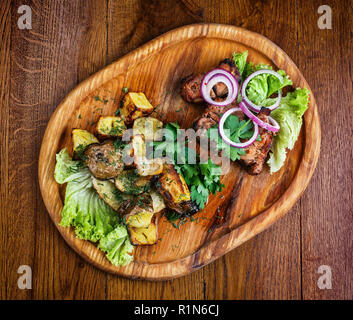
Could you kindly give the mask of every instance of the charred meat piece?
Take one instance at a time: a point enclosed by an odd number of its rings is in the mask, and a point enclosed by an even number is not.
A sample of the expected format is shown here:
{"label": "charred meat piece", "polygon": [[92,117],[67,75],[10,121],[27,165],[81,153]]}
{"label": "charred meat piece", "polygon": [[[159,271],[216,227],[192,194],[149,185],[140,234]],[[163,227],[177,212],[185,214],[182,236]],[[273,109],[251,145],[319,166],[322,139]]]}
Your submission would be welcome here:
{"label": "charred meat piece", "polygon": [[[274,134],[272,132],[259,127],[259,133],[262,141],[256,141],[251,145],[245,149],[246,154],[240,157],[240,163],[247,168],[248,173],[252,175],[256,175],[262,172],[264,163],[266,159],[271,146]],[[269,122],[268,117],[270,110],[266,109],[267,108],[262,108],[258,116],[262,121]]]}
{"label": "charred meat piece", "polygon": [[[237,107],[235,103],[223,107],[211,105],[208,105],[205,110],[200,117],[197,118],[193,124],[193,127],[196,132],[199,129],[208,129],[215,125],[219,122],[221,115],[231,108]],[[244,113],[240,112],[241,116],[244,117]],[[216,100],[217,101],[218,97]]]}
{"label": "charred meat piece", "polygon": [[[225,60],[221,61],[218,67],[219,68],[223,69],[231,73],[239,83],[241,79],[241,76],[233,60],[226,58]],[[213,88],[214,94],[218,97],[224,98],[228,93],[227,86],[222,83],[217,83]]]}
{"label": "charred meat piece", "polygon": [[117,151],[112,141],[109,140],[101,144],[96,143],[89,145],[85,152],[85,163],[88,167],[94,176],[99,179],[109,179],[117,177],[123,170],[124,166],[122,155],[122,150],[118,149]]}
{"label": "charred meat piece", "polygon": [[220,63],[218,67],[219,68],[223,69],[231,73],[239,83],[241,79],[241,77],[240,73],[233,60],[228,58],[227,58],[220,62]]}
{"label": "charred meat piece", "polygon": [[157,190],[162,196],[167,206],[174,211],[182,215],[188,216],[197,213],[199,210],[197,206],[191,199],[190,192],[186,183],[184,179],[176,170],[172,164],[165,164],[162,174],[158,178],[155,184]]}
{"label": "charred meat piece", "polygon": [[[273,133],[262,128],[259,128],[259,133],[262,141],[256,141],[251,145],[245,149],[246,154],[240,157],[240,163],[245,167],[246,167],[249,174],[256,175],[262,171],[265,160],[271,147],[273,137]],[[206,129],[210,128],[214,125],[218,124],[221,114],[222,114],[231,108],[236,107],[235,103],[225,107],[221,107],[210,105],[206,108],[203,114],[194,122],[193,127],[195,130],[202,129]],[[268,117],[270,110],[263,107],[258,116],[262,121],[269,122]],[[234,114],[237,115],[240,121],[245,120],[245,115],[241,110]]]}
{"label": "charred meat piece", "polygon": [[[182,80],[181,85],[181,95],[185,101],[195,103],[203,103],[204,101],[200,89],[202,80],[205,74],[202,73],[194,75],[190,75]],[[240,81],[240,74],[233,60],[227,58],[227,59],[221,61],[218,67],[227,71],[234,75],[238,82]],[[211,91],[211,98],[214,99],[218,97],[223,98],[228,94],[227,87],[222,83],[217,83]]]}
{"label": "charred meat piece", "polygon": [[181,83],[181,95],[185,101],[193,103],[203,103],[204,101],[201,92],[200,88],[202,79],[203,79],[204,75],[203,73],[194,75],[192,74],[183,79]]}

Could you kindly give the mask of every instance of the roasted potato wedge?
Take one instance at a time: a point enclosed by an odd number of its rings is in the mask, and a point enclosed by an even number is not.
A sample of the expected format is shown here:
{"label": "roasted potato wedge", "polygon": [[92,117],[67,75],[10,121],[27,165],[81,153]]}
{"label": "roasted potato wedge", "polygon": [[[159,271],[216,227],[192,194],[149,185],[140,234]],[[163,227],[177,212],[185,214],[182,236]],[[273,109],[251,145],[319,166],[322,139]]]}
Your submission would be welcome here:
{"label": "roasted potato wedge", "polygon": [[126,219],[126,225],[137,228],[145,228],[149,226],[151,222],[154,213],[150,211],[144,211],[144,210],[134,214],[130,215],[124,219]]}
{"label": "roasted potato wedge", "polygon": [[72,134],[73,148],[74,158],[82,158],[85,150],[89,145],[95,143],[99,143],[98,139],[91,133],[86,130],[82,129],[74,129],[72,130]]}
{"label": "roasted potato wedge", "polygon": [[153,107],[146,97],[144,93],[129,92],[123,97],[121,104],[120,114],[126,124],[132,124],[135,119],[146,116],[153,112]]}
{"label": "roasted potato wedge", "polygon": [[139,175],[144,176],[151,176],[160,174],[163,170],[163,163],[164,163],[163,159],[155,158],[157,159],[148,159],[146,156],[146,147],[145,142],[142,135],[135,135],[132,140],[132,144],[134,156],[134,162],[137,169]]}
{"label": "roasted potato wedge", "polygon": [[158,175],[163,172],[163,167],[164,161],[161,159],[157,159],[159,158],[154,159],[140,158],[142,159],[137,159],[135,162],[139,175],[144,176],[151,176]]}
{"label": "roasted potato wedge", "polygon": [[164,168],[162,173],[155,184],[158,192],[162,195],[167,206],[180,214],[190,215],[198,212],[198,208],[195,203],[191,199],[190,192],[186,183],[182,175],[178,173],[172,164],[164,164]]}
{"label": "roasted potato wedge", "polygon": [[158,231],[156,218],[154,218],[154,220],[147,226],[149,227],[138,228],[128,225],[127,228],[130,236],[130,240],[133,245],[152,245],[156,243],[158,238]]}
{"label": "roasted potato wedge", "polygon": [[101,199],[103,199],[113,210],[118,211],[121,206],[121,205],[129,203],[133,198],[133,196],[126,194],[121,193],[115,188],[114,183],[108,180],[99,180],[93,177],[92,182],[93,188],[95,189]]}
{"label": "roasted potato wedge", "polygon": [[139,175],[136,169],[130,169],[128,170],[124,170],[119,176],[115,178],[115,186],[122,192],[130,194],[136,194],[134,195],[140,194],[150,189],[151,183],[150,178],[146,177],[143,177]]}
{"label": "roasted potato wedge", "polygon": [[96,127],[96,132],[99,138],[102,139],[106,139],[114,137],[122,137],[126,129],[125,123],[124,122],[121,117],[115,116],[101,116],[98,121]]}
{"label": "roasted potato wedge", "polygon": [[151,117],[143,117],[135,120],[133,126],[133,134],[136,135],[141,135],[144,137],[145,141],[153,141],[153,140],[157,141],[161,139],[163,135],[163,133],[161,129],[163,128],[163,122],[155,118]]}
{"label": "roasted potato wedge", "polygon": [[157,192],[155,190],[151,190],[150,193],[152,200],[152,204],[154,213],[158,213],[162,211],[166,206],[162,196]]}

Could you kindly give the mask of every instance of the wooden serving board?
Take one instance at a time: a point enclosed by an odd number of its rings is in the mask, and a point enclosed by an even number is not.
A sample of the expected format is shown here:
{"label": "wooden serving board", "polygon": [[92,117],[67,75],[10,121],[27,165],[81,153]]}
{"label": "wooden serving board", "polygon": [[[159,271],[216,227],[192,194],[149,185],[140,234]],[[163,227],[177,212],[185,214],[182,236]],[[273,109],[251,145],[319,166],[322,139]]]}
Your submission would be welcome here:
{"label": "wooden serving board", "polygon": [[128,277],[155,280],[170,279],[184,275],[200,268],[228,252],[262,231],[288,212],[304,191],[313,173],[319,156],[321,134],[318,112],[313,94],[310,95],[310,105],[304,117],[304,124],[299,138],[293,150],[288,153],[285,166],[278,172],[270,176],[268,166],[259,176],[250,176],[237,164],[232,164],[230,171],[221,181],[227,186],[222,192],[210,197],[208,204],[203,211],[194,216],[196,221],[187,223],[176,229],[164,217],[159,220],[159,242],[155,245],[136,248],[134,262],[125,267],[115,267],[106,259],[104,254],[91,242],[77,239],[73,229],[59,226],[63,204],[63,189],[54,181],[55,154],[64,147],[72,150],[71,133],[72,128],[81,128],[93,131],[93,123],[102,115],[113,115],[123,94],[122,87],[128,87],[130,91],[144,92],[154,106],[159,105],[154,115],[165,122],[178,121],[182,128],[189,128],[193,121],[202,111],[202,107],[185,103],[179,95],[180,79],[192,72],[205,72],[217,66],[220,60],[231,56],[232,52],[249,50],[248,60],[256,63],[264,63],[286,71],[293,81],[293,86],[310,88],[302,75],[291,59],[278,47],[265,37],[241,28],[226,25],[210,24],[197,24],[183,27],[169,32],[153,40],[118,60],[81,83],[63,100],[51,117],[42,142],[39,161],[39,182],[45,205],[53,221],[68,244],[85,259],[103,270]]}

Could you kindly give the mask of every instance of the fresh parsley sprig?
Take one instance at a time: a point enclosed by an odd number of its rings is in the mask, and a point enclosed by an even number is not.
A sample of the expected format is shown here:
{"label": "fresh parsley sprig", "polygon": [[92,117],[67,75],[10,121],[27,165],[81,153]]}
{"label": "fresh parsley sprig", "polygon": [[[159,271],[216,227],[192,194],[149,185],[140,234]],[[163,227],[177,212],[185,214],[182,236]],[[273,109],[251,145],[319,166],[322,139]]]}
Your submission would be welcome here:
{"label": "fresh parsley sprig", "polygon": [[[253,123],[250,119],[246,120],[239,121],[239,118],[235,115],[230,115],[226,120],[224,124],[224,130],[229,139],[237,143],[241,143],[241,139],[250,139],[254,132],[254,128]],[[208,137],[216,143],[216,150],[224,152],[226,156],[229,156],[232,161],[239,160],[241,155],[245,155],[245,151],[243,148],[239,148],[231,147],[227,144],[223,140],[218,133],[215,135],[211,133],[211,130],[216,130],[217,126],[213,126],[212,128],[208,129]],[[258,141],[261,140],[260,135],[257,138]]]}
{"label": "fresh parsley sprig", "polygon": [[[169,122],[165,128],[166,130],[165,135],[166,139],[163,141],[154,141],[152,144],[154,151],[164,151],[164,157],[166,154],[174,156],[172,160],[176,169],[184,178],[190,189],[191,198],[198,206],[201,210],[204,208],[210,194],[214,194],[222,190],[224,186],[220,181],[220,177],[222,173],[221,166],[214,164],[209,158],[207,163],[200,163],[199,156],[194,149],[189,148],[185,145],[181,145],[177,140],[178,133],[177,130],[181,127],[176,123]],[[195,159],[197,163],[188,163],[189,155],[191,159]]]}

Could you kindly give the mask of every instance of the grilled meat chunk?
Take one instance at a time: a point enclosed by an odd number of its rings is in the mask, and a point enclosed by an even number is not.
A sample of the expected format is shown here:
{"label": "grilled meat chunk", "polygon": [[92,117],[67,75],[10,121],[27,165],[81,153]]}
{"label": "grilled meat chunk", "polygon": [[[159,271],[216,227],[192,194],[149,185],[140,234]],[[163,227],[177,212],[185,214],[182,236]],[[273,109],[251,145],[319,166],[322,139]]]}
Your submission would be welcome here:
{"label": "grilled meat chunk", "polygon": [[[215,125],[219,122],[221,115],[231,108],[237,107],[235,103],[232,103],[232,104],[222,107],[212,105],[208,105],[200,117],[199,117],[194,121],[193,126],[194,130],[203,129],[208,129]],[[240,114],[243,118],[245,116],[244,115],[241,111],[238,116],[238,118]]]}
{"label": "grilled meat chunk", "polygon": [[[233,60],[226,58],[225,60],[221,61],[218,67],[219,68],[223,69],[231,73],[239,83],[241,79],[241,77],[240,73],[235,64]],[[226,85],[222,83],[217,83],[213,88],[214,92],[217,97],[225,98],[228,93],[228,91]]]}
{"label": "grilled meat chunk", "polygon": [[[271,147],[273,137],[273,133],[262,128],[259,128],[259,133],[262,141],[256,141],[251,145],[245,149],[246,154],[240,157],[240,162],[247,170],[249,174],[256,175],[262,171],[264,163],[267,157],[269,151]],[[206,130],[214,125],[218,124],[221,114],[222,114],[231,108],[237,107],[235,103],[228,106],[220,107],[210,105],[206,108],[203,114],[194,122],[193,127],[195,130],[202,129],[206,129]],[[268,116],[270,111],[266,108],[262,108],[258,116],[262,121],[268,122]],[[242,111],[238,111],[235,115],[237,115],[240,121],[245,119],[245,115]]]}
{"label": "grilled meat chunk", "polygon": [[231,73],[239,83],[241,79],[241,77],[240,73],[233,60],[228,58],[227,58],[220,62],[220,63],[218,67],[219,68],[223,69]]}
{"label": "grilled meat chunk", "polygon": [[158,178],[155,184],[157,190],[163,197],[165,202],[168,207],[181,215],[190,215],[194,214],[199,211],[197,206],[191,199],[190,192],[186,183],[184,179],[176,170],[172,164],[165,164],[162,174]]}
{"label": "grilled meat chunk", "polygon": [[88,167],[94,176],[99,179],[109,179],[117,177],[123,170],[124,166],[122,155],[122,150],[118,149],[117,151],[111,139],[101,144],[96,143],[89,145],[84,154],[85,156],[85,163]]}
{"label": "grilled meat chunk", "polygon": [[192,74],[183,79],[182,78],[181,87],[181,95],[185,101],[193,103],[203,103],[204,101],[200,89],[202,78],[203,80],[204,74],[202,73],[198,74],[195,74],[197,75]]}
{"label": "grilled meat chunk", "polygon": [[[262,141],[256,141],[251,145],[245,149],[246,154],[240,157],[240,163],[245,166],[249,174],[254,175],[261,173],[264,163],[266,159],[271,146],[274,134],[273,132],[266,130],[262,128],[259,128],[259,133]],[[262,108],[258,116],[262,121],[269,122],[268,117],[270,110],[266,109],[267,108]]]}
{"label": "grilled meat chunk", "polygon": [[[202,80],[205,74],[203,73],[194,75],[192,74],[182,80],[181,85],[181,95],[185,101],[195,103],[203,103],[204,101],[200,89]],[[232,73],[239,83],[241,77],[239,72],[233,60],[227,58],[227,59],[221,61],[218,67],[219,68],[223,69]],[[217,83],[211,91],[211,99],[219,98],[223,98],[228,94],[227,87],[222,83]]]}

